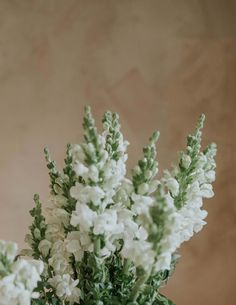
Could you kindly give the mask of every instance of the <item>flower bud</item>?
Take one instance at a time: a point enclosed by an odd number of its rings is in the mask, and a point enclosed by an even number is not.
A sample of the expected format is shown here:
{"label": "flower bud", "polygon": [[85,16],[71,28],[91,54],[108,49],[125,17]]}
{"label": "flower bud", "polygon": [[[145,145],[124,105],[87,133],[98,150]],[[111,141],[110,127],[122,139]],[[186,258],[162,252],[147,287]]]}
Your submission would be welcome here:
{"label": "flower bud", "polygon": [[186,169],[188,169],[191,163],[191,157],[189,155],[183,154],[181,157],[181,165]]}
{"label": "flower bud", "polygon": [[38,248],[40,252],[41,252],[44,257],[48,257],[46,256],[48,255],[51,248],[52,244],[51,242],[45,239],[41,241],[40,242]]}
{"label": "flower bud", "polygon": [[37,228],[35,228],[34,231],[34,237],[39,240],[41,239],[41,233],[39,229]]}

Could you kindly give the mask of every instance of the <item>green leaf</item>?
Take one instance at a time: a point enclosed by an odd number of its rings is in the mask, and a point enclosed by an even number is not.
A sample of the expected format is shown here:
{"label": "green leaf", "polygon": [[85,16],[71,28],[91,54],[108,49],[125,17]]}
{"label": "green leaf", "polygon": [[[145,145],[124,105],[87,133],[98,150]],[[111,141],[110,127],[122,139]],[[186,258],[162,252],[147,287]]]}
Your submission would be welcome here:
{"label": "green leaf", "polygon": [[157,305],[175,305],[174,303],[163,295],[161,294],[160,293],[157,297],[157,303],[158,301]]}

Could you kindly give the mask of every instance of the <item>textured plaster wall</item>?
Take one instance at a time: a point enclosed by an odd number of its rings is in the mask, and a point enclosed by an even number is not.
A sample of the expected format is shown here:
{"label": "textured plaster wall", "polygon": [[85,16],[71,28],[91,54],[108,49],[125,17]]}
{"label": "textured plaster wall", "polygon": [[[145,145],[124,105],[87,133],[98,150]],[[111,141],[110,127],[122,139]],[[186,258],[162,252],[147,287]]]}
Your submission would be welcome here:
{"label": "textured plaster wall", "polygon": [[178,305],[233,305],[236,299],[235,286],[236,215],[235,192],[236,165],[235,158],[236,143],[235,139],[236,125],[235,121],[236,99],[236,1],[181,0],[177,1],[141,0],[98,1],[60,0],[0,0],[0,193],[0,238],[16,240],[23,246],[23,237],[30,222],[28,211],[33,205],[32,197],[35,192],[39,192],[43,200],[47,199],[49,181],[42,152],[44,146],[48,145],[58,164],[62,164],[66,143],[79,141],[82,137],[81,122],[84,103],[90,104],[96,117],[100,119],[106,108],[120,113],[124,132],[131,144],[129,166],[133,166],[152,131],[157,128],[162,132],[159,147],[159,160],[162,168],[169,166],[176,156],[176,151],[185,146],[185,137],[192,129],[200,113],[205,112],[207,119],[204,134],[204,144],[213,140],[219,144],[217,179],[215,186],[216,197],[206,203],[209,214],[207,227],[181,250],[182,257],[175,274],[165,291]]}

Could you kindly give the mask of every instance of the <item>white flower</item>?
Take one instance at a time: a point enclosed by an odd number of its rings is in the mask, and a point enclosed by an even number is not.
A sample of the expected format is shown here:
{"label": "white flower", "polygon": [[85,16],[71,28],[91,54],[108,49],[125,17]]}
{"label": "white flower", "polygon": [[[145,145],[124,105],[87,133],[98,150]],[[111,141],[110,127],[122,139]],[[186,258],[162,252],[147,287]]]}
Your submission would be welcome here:
{"label": "white flower", "polygon": [[172,196],[174,196],[174,197],[178,195],[179,191],[179,184],[175,178],[170,177],[166,180],[166,184]]}
{"label": "white flower", "polygon": [[5,256],[6,256],[8,260],[12,262],[14,259],[17,253],[18,249],[18,247],[16,243],[12,242],[7,242],[3,240],[0,240],[0,253],[1,253]]}
{"label": "white flower", "polygon": [[53,267],[55,273],[58,274],[70,273],[72,269],[72,268],[69,262],[70,260],[70,252],[69,254],[66,248],[66,241],[58,240],[53,245],[50,254],[50,259],[48,260],[49,264],[49,265]]}
{"label": "white flower", "polygon": [[136,215],[147,214],[148,214],[150,206],[151,206],[153,202],[153,198],[148,196],[144,196],[133,193],[131,199],[132,197],[133,202],[134,202],[132,206],[132,210]]}
{"label": "white flower", "polygon": [[88,171],[89,171],[88,167],[83,164],[82,162],[78,161],[76,161],[74,167],[74,169],[77,175],[82,177],[84,177],[82,178],[87,177]]}
{"label": "white flower", "polygon": [[93,232],[95,235],[104,234],[112,235],[113,234],[120,234],[123,230],[123,225],[117,223],[117,213],[115,210],[107,209],[95,219],[94,223]]}
{"label": "white flower", "polygon": [[117,161],[113,160],[108,160],[103,168],[104,182],[104,189],[109,190],[107,189],[116,188],[121,184],[121,182],[124,178],[125,174],[126,174],[125,157],[122,158]]}
{"label": "white flower", "polygon": [[98,169],[95,165],[91,165],[89,168],[89,171],[88,176],[92,181],[96,183],[97,181],[98,183],[99,177],[99,173]]}
{"label": "white flower", "polygon": [[187,201],[194,201],[197,196],[198,198],[200,194],[200,190],[199,183],[197,180],[195,181],[187,187],[186,193],[186,197]]}
{"label": "white flower", "polygon": [[142,195],[143,195],[147,194],[149,190],[149,186],[148,183],[141,183],[143,184],[139,185],[138,189],[138,193]]}
{"label": "white flower", "polygon": [[62,195],[50,195],[49,200],[52,204],[54,206],[61,208],[66,206],[67,204],[67,198]]}
{"label": "white flower", "polygon": [[[5,269],[6,275],[0,274],[0,299],[1,305],[31,305],[31,298],[37,298],[38,294],[33,292],[37,285],[37,283],[40,279],[40,275],[43,271],[43,263],[39,261],[22,259],[23,258],[19,258],[15,260],[15,256],[17,251],[17,244],[10,242],[0,241],[0,254],[6,256],[10,265]],[[1,265],[4,269],[4,260]]]}
{"label": "white flower", "polygon": [[143,269],[147,271],[150,270],[150,269],[154,262],[155,256],[155,252],[152,248],[152,244],[146,241],[142,240],[127,240],[124,245],[122,249],[121,253],[124,258],[131,259],[137,267],[143,267]]}
{"label": "white flower", "polygon": [[124,225],[123,236],[123,240],[129,240],[139,236],[136,235],[139,233],[139,225],[134,221],[133,216],[136,215],[132,211],[121,206],[117,208],[118,222]]}
{"label": "white flower", "polygon": [[191,157],[189,155],[185,154],[184,153],[181,157],[181,162],[182,166],[186,169],[188,169],[191,163]]}
{"label": "white flower", "polygon": [[203,184],[203,186],[202,184],[200,188],[201,192],[200,190],[200,195],[205,198],[210,198],[214,196],[214,191],[213,193],[212,185],[210,184]]}
{"label": "white flower", "polygon": [[82,149],[81,145],[75,144],[72,147],[72,152],[73,158],[75,161],[79,161],[84,162],[85,156],[83,148]]}
{"label": "white flower", "polygon": [[153,180],[149,182],[149,189],[148,194],[150,194],[156,191],[158,186],[160,183],[161,182],[157,180]]}
{"label": "white flower", "polygon": [[26,289],[27,289],[32,292],[33,290],[37,285],[37,283],[40,279],[40,274],[42,273],[43,269],[43,263],[39,261],[37,263],[35,262],[37,261],[20,259],[16,261],[12,267],[13,272],[16,276],[15,280],[20,283],[21,282],[25,283]]}
{"label": "white flower", "polygon": [[56,289],[56,293],[59,298],[61,298],[61,300],[69,300],[71,303],[72,305],[72,302],[79,302],[79,297],[80,295],[79,288],[75,287],[78,285],[79,281],[80,280],[73,280],[69,274],[65,274],[61,275],[57,275],[50,279],[49,280],[50,285]]}
{"label": "white flower", "polygon": [[209,171],[205,173],[206,182],[211,183],[215,181],[215,177],[216,175],[214,170],[209,170]]}
{"label": "white flower", "polygon": [[[60,239],[63,239],[65,234],[64,235],[64,230],[61,224],[55,223],[49,223],[48,222],[47,227],[45,234],[46,239],[51,242],[54,242]],[[51,219],[52,221],[52,218]]]}
{"label": "white flower", "polygon": [[81,244],[81,239],[82,233],[78,231],[73,231],[68,233],[66,241],[66,248],[68,252],[73,254],[74,255],[76,260],[79,261],[82,259],[83,255],[83,248]]}
{"label": "white flower", "polygon": [[100,187],[96,186],[88,186],[90,185],[85,186],[81,184],[77,183],[76,184],[75,186],[71,188],[70,192],[72,197],[78,200],[79,202],[84,203],[88,203],[92,202],[94,205],[98,205],[101,204],[102,199],[105,197],[105,193],[104,192]]}
{"label": "white flower", "polygon": [[80,228],[80,230],[85,231],[89,231],[90,229],[93,225],[94,221],[98,214],[88,207],[88,205],[78,202],[77,202],[76,206],[76,210],[72,213],[71,222],[70,220],[71,225],[75,226],[75,228],[78,224]]}

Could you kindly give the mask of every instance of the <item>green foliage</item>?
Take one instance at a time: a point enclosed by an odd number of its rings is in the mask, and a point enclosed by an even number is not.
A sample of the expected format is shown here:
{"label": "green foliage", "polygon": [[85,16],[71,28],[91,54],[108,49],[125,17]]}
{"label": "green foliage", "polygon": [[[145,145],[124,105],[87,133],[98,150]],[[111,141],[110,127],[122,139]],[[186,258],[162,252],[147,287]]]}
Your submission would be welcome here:
{"label": "green foliage", "polygon": [[108,270],[106,266],[94,253],[90,253],[86,252],[83,259],[81,263],[78,263],[79,274],[80,276],[80,281],[79,286],[81,290],[81,302],[80,300],[81,305],[93,305],[108,304],[110,294],[111,286],[109,282]]}
{"label": "green foliage", "polygon": [[124,273],[124,265],[122,260],[119,254],[115,254],[103,261],[95,255],[91,253],[86,252],[82,261],[82,262],[77,264],[78,270],[80,277],[80,281],[79,286],[81,290],[81,299],[80,304],[83,305],[111,305],[109,304],[118,305],[122,305],[127,303],[134,285],[135,283],[135,274],[133,265],[130,264]]}

